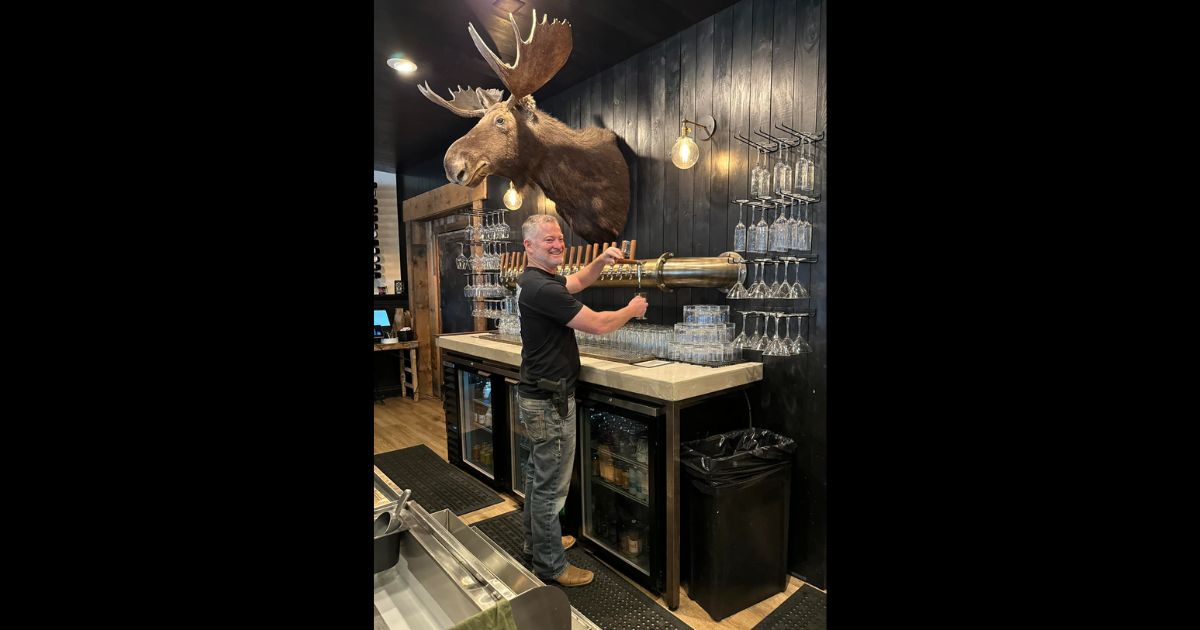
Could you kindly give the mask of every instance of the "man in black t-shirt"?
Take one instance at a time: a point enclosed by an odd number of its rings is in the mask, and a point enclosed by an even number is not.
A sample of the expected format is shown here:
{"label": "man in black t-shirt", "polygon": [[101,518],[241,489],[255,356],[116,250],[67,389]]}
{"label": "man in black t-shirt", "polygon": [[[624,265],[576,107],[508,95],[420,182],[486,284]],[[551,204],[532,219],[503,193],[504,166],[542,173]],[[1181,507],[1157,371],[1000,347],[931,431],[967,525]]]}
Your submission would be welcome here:
{"label": "man in black t-shirt", "polygon": [[[525,554],[532,556],[533,571],[542,579],[566,586],[580,586],[592,582],[593,572],[567,564],[564,551],[576,542],[572,536],[562,536],[559,514],[567,498],[576,444],[576,430],[574,388],[581,368],[574,330],[595,334],[612,332],[646,311],[647,301],[638,295],[618,311],[594,312],[572,296],[595,282],[605,266],[623,258],[621,250],[611,246],[587,266],[568,277],[557,275],[557,266],[564,262],[565,245],[561,228],[555,215],[531,215],[522,226],[525,252],[529,255],[527,268],[517,281],[522,343],[522,360],[518,390],[519,417],[533,446],[526,468],[524,512]],[[541,380],[557,381],[565,379],[566,415],[554,401],[554,392],[538,387]]]}

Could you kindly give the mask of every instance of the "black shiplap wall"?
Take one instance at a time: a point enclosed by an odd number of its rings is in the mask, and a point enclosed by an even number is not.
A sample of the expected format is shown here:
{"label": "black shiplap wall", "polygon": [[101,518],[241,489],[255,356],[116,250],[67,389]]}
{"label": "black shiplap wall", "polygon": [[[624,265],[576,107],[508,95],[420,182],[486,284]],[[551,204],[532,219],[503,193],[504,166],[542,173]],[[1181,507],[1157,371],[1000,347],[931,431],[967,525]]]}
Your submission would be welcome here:
{"label": "black shiplap wall", "polygon": [[[756,153],[732,138],[735,133],[754,139],[755,128],[779,136],[773,125],[782,123],[805,132],[818,133],[826,128],[825,2],[821,0],[744,0],[538,104],[540,108],[575,128],[598,126],[614,130],[620,138],[631,172],[631,208],[621,239],[638,239],[638,258],[652,258],[668,250],[679,256],[714,256],[731,249],[738,211],[732,199],[745,198]],[[798,276],[813,296],[797,302],[727,302],[721,292],[709,289],[686,289],[671,293],[650,292],[649,321],[668,324],[680,321],[683,304],[731,304],[731,309],[780,310],[811,309],[817,314],[804,328],[814,352],[800,357],[765,358],[764,379],[754,409],[754,424],[784,433],[800,443],[795,460],[788,560],[792,571],[819,587],[826,587],[826,245],[827,192],[824,181],[826,141],[818,146],[818,190],[823,200],[809,211],[819,263],[802,265]],[[703,156],[691,170],[679,171],[668,158],[683,118],[693,119],[710,113],[718,123],[712,142],[697,141]],[[440,157],[403,173],[404,199],[445,183]],[[594,289],[583,292],[581,300],[597,311],[621,307],[632,297],[632,289]],[[530,194],[523,209],[508,217],[514,229],[532,212],[547,212],[544,200]],[[499,199],[508,183],[492,177],[488,198]],[[567,234],[569,246],[583,244],[577,236]]]}

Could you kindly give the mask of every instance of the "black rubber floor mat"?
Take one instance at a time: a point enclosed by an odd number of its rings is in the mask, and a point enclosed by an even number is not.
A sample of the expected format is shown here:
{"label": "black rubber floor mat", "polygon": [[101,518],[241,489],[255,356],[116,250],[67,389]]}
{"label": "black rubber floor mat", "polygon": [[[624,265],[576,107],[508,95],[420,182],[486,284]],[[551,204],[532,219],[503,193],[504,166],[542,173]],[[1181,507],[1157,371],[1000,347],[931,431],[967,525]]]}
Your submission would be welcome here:
{"label": "black rubber floor mat", "polygon": [[[595,572],[592,584],[579,587],[563,588],[572,606],[601,628],[607,630],[641,630],[675,628],[690,630],[690,626],[681,621],[664,608],[638,590],[617,573],[590,555],[578,545],[566,551],[568,563]],[[524,538],[520,511],[502,515],[475,524],[479,529],[513,557],[532,570],[531,566],[521,552]]]}
{"label": "black rubber floor mat", "polygon": [[806,583],[751,630],[826,630],[826,594]]}
{"label": "black rubber floor mat", "polygon": [[501,497],[476,479],[448,463],[423,444],[407,448],[374,455],[374,464],[401,489],[412,489],[411,497],[430,513],[448,508],[456,515],[462,515],[501,502]]}

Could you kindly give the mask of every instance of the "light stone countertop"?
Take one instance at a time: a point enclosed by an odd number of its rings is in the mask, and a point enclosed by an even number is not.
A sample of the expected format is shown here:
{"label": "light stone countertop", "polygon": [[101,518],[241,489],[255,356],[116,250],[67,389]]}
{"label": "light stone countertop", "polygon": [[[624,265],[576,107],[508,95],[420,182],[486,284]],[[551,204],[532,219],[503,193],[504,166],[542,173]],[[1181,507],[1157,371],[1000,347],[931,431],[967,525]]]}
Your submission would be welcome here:
{"label": "light stone countertop", "polygon": [[[611,388],[615,390],[640,394],[667,401],[678,401],[762,380],[763,376],[763,363],[748,362],[722,367],[708,367],[672,362],[658,367],[643,367],[589,357],[581,357],[581,381]],[[484,333],[437,336],[436,343],[440,348],[516,367],[521,363],[521,346],[477,338]]]}

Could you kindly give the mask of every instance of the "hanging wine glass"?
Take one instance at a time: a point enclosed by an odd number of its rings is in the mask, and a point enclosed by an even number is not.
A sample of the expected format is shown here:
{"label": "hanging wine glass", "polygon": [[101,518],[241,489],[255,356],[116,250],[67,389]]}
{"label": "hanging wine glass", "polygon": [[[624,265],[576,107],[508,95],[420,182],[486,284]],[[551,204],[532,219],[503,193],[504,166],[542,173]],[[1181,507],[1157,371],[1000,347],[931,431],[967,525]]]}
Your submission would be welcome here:
{"label": "hanging wine glass", "polygon": [[740,334],[736,337],[734,339],[732,343],[733,348],[740,350],[744,347],[749,338],[746,333],[746,316],[751,311],[736,311],[742,315],[742,325]]}
{"label": "hanging wine glass", "polygon": [[754,227],[755,232],[751,248],[751,252],[763,254],[767,252],[767,244],[769,227],[765,219],[765,214],[766,210],[769,206],[760,202],[756,202],[762,209],[762,213],[757,224]]}
{"label": "hanging wine glass", "polygon": [[739,264],[737,281],[730,289],[726,295],[727,299],[746,299],[748,295],[748,291],[743,284],[747,274],[746,267],[748,261],[742,260]]}
{"label": "hanging wine glass", "polygon": [[772,314],[769,312],[760,312],[759,314],[762,318],[762,336],[758,337],[754,345],[751,349],[762,352],[766,349],[770,341],[770,337],[766,330],[767,320]]}
{"label": "hanging wine glass", "polygon": [[459,255],[455,259],[456,268],[460,270],[465,270],[467,267],[467,258],[464,252],[464,242],[459,242],[460,251]]}
{"label": "hanging wine glass", "polygon": [[758,265],[756,281],[751,287],[749,296],[748,297],[752,299],[765,299],[768,294],[767,286],[763,280],[763,270],[766,261],[761,259],[755,261]]}
{"label": "hanging wine glass", "polygon": [[779,335],[779,318],[785,314],[779,313],[774,313],[775,334],[768,344],[764,352],[764,356],[787,356],[789,353],[787,345],[782,340]]}
{"label": "hanging wine glass", "polygon": [[776,199],[772,200],[776,205],[776,218],[771,227],[771,234],[772,236],[769,250],[779,252],[787,252],[789,245],[789,238],[788,223],[786,219],[783,215],[783,205],[787,201],[784,199]]}
{"label": "hanging wine glass", "polygon": [[782,284],[780,284],[776,292],[777,299],[787,299],[791,298],[792,286],[787,282],[788,268],[791,259],[787,258],[780,258],[784,265],[784,276]]}
{"label": "hanging wine glass", "polygon": [[768,289],[766,297],[768,299],[778,299],[781,297],[779,292],[781,285],[778,275],[779,260],[771,260],[767,262],[773,263],[773,282]]}
{"label": "hanging wine glass", "polygon": [[802,224],[798,217],[801,212],[800,201],[794,198],[791,201],[794,208],[788,223],[789,233],[789,249],[797,249],[801,235]]}
{"label": "hanging wine glass", "polygon": [[[804,320],[802,320],[797,327],[798,337],[792,341],[792,354],[800,354],[809,353],[813,351],[812,347],[805,339],[803,335],[803,327]],[[808,313],[799,313],[791,315],[794,317],[807,318]]]}
{"label": "hanging wine glass", "polygon": [[794,171],[797,190],[802,193],[810,193],[814,190],[815,166],[813,159],[813,145],[808,141],[803,141],[799,146],[799,154]]}
{"label": "hanging wine glass", "polygon": [[792,174],[793,170],[788,158],[788,146],[781,143],[781,156],[774,168],[773,172],[774,192],[779,193],[790,193],[792,188]]}
{"label": "hanging wine glass", "polygon": [[796,240],[794,244],[795,249],[802,251],[809,251],[811,247],[812,226],[808,219],[809,210],[810,206],[808,202],[802,202],[802,218],[799,227],[799,232]]}
{"label": "hanging wine glass", "polygon": [[755,315],[755,320],[756,325],[754,333],[743,344],[742,348],[752,350],[757,349],[758,344],[761,339],[760,332],[759,318],[762,314],[761,312],[753,311],[748,311],[750,314]]}
{"label": "hanging wine glass", "polygon": [[766,151],[760,148],[756,163],[751,172],[750,191],[750,198],[756,198],[769,197],[770,193],[769,189],[770,185],[770,174],[765,165],[766,157]]}
{"label": "hanging wine glass", "polygon": [[750,200],[746,199],[737,199],[732,203],[737,203],[739,208],[739,220],[734,232],[734,251],[740,252],[745,251],[746,245],[746,227],[742,220],[744,203]]}

